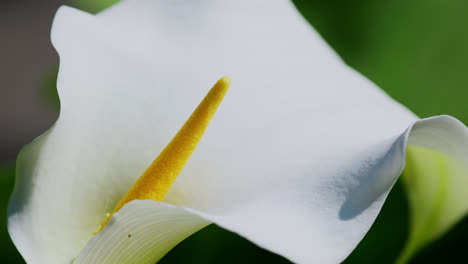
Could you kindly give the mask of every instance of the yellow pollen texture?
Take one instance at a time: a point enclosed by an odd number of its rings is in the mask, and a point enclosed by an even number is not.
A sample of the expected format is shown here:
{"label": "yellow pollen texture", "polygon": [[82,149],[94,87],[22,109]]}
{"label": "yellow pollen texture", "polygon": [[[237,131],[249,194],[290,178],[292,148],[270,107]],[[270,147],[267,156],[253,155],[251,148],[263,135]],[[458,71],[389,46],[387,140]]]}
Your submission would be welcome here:
{"label": "yellow pollen texture", "polygon": [[98,232],[100,232],[108,222],[112,215],[122,208],[125,204],[134,200],[143,200],[150,199],[156,201],[162,201],[197,146],[217,109],[221,103],[230,85],[231,81],[229,77],[223,77],[212,88],[172,140],[152,163],[143,173],[120,201],[112,213],[107,215],[107,219],[99,228]]}

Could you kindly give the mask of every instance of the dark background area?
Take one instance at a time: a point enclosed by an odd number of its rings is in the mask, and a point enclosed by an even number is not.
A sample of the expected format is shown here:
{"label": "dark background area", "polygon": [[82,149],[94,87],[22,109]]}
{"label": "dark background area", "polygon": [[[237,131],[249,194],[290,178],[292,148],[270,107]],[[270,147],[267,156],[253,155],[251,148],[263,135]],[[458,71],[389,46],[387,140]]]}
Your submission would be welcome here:
{"label": "dark background area", "polygon": [[[468,125],[468,109],[466,101],[468,94],[468,3],[464,0],[354,0],[295,0],[295,4],[308,21],[314,26],[347,63],[383,88],[386,92],[421,117],[443,114],[450,114]],[[0,0],[0,248],[0,259],[7,263],[24,263],[9,238],[6,227],[6,208],[9,196],[14,183],[14,160],[21,146],[40,134],[53,124],[58,115],[59,107],[54,86],[59,58],[50,43],[50,29],[54,13],[63,1],[55,0]],[[275,263],[288,263],[285,259],[263,250],[236,235],[212,225],[184,241],[168,254],[160,263],[254,263],[258,262]],[[345,263],[393,263],[404,244],[408,230],[408,215],[405,195],[401,184],[397,183],[372,229]],[[424,249],[412,259],[412,263],[467,263],[468,229],[468,218],[464,218],[446,235]],[[80,0],[67,2],[95,12],[104,6],[96,1]],[[107,3],[114,0],[99,0]]]}

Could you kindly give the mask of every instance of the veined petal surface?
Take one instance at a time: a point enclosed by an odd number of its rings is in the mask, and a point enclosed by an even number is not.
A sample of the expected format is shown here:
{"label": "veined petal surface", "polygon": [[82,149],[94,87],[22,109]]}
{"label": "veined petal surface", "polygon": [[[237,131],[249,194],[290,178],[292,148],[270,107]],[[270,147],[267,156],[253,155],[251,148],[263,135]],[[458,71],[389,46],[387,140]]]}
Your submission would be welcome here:
{"label": "veined petal surface", "polygon": [[[60,118],[50,130],[24,148],[18,158],[18,179],[9,209],[9,230],[16,245],[28,263],[85,263],[90,259],[120,263],[153,263],[178,242],[209,222],[214,222],[249,239],[258,245],[299,263],[334,263],[342,261],[360,241],[375,219],[392,185],[403,170],[407,143],[417,117],[390,98],[373,84],[344,64],[287,0],[248,0],[238,1],[201,0],[197,1],[127,0],[96,16],[65,7],[59,10],[53,26],[52,40],[61,58],[58,86],[62,106]],[[171,139],[214,82],[225,74],[234,79],[231,88],[201,142],[163,203],[139,201],[128,203],[97,236],[93,237],[98,225],[113,208],[137,178]],[[124,239],[128,232],[137,230],[147,234],[155,234],[154,239],[146,237],[140,241],[159,246],[170,233],[175,237],[167,245],[154,247],[155,252],[132,252],[135,240]],[[466,128],[448,116],[417,122],[433,124],[443,130],[442,124],[454,127],[459,135],[466,135]],[[167,223],[172,215],[180,224],[180,234]],[[450,149],[437,149],[458,158],[466,152],[454,153]],[[447,133],[447,141],[466,140]],[[437,140],[429,137],[421,142]]]}
{"label": "veined petal surface", "polygon": [[196,214],[192,213],[187,209],[149,200],[138,200],[127,205],[114,216],[109,224],[109,228],[105,228],[101,233],[90,241],[80,255],[74,260],[73,264],[86,263],[112,264],[116,263],[129,264],[154,263],[161,258],[171,249],[181,241],[195,232],[209,224],[209,222],[203,219]]}

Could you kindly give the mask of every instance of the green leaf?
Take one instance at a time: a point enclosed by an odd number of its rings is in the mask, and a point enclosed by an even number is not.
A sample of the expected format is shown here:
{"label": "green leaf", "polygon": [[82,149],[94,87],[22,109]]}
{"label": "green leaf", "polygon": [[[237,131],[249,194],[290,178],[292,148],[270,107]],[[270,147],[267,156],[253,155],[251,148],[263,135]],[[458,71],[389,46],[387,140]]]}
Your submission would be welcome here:
{"label": "green leaf", "polygon": [[72,6],[80,9],[87,12],[95,14],[115,4],[121,0],[73,0],[68,2],[68,4]]}

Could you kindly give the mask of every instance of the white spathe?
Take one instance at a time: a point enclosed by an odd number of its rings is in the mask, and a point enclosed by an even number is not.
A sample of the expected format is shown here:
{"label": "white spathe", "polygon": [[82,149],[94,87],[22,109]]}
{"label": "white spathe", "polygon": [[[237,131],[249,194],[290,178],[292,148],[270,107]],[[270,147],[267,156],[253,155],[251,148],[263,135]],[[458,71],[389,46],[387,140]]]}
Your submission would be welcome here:
{"label": "white spathe", "polygon": [[[445,116],[419,121],[416,116],[390,98],[373,84],[344,64],[320,37],[304,20],[288,0],[244,0],[240,1],[200,0],[127,0],[96,16],[65,7],[58,11],[52,30],[52,39],[61,59],[58,86],[61,102],[61,116],[53,127],[22,150],[18,158],[17,182],[9,207],[9,231],[15,244],[28,263],[107,263],[154,263],[181,240],[212,222],[237,233],[262,247],[298,263],[337,263],[346,258],[370,228],[393,184],[403,170],[407,140],[463,161],[467,159],[468,131],[459,121]],[[151,201],[133,201],[120,210],[101,233],[93,237],[93,233],[137,178],[171,139],[218,78],[228,74],[233,80],[230,90],[195,152],[163,203]]]}

